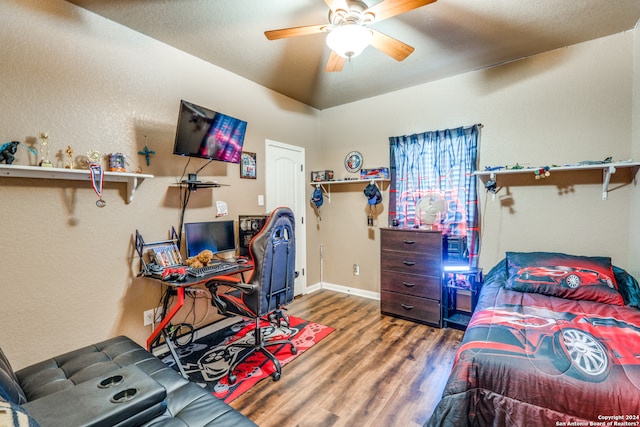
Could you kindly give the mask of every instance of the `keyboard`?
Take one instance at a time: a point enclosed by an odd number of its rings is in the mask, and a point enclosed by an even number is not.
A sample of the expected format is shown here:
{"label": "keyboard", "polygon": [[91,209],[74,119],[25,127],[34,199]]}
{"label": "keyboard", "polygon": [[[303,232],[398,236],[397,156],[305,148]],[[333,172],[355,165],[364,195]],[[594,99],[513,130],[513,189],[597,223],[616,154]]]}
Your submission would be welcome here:
{"label": "keyboard", "polygon": [[192,276],[201,277],[218,273],[232,269],[237,267],[237,264],[233,262],[226,262],[217,262],[211,265],[200,267],[199,268],[187,267],[187,273]]}

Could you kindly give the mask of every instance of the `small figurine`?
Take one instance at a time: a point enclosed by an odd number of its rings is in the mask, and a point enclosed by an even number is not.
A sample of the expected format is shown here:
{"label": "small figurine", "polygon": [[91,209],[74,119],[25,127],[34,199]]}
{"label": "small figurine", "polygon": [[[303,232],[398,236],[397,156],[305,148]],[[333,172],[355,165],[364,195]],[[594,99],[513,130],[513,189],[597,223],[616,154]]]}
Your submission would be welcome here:
{"label": "small figurine", "polygon": [[550,175],[550,170],[549,166],[545,166],[539,168],[534,171],[535,177],[535,179],[539,179],[549,177]]}
{"label": "small figurine", "polygon": [[66,153],[65,168],[69,169],[73,169],[73,150],[71,146],[67,146]]}
{"label": "small figurine", "polygon": [[519,163],[514,164],[516,165],[510,166],[506,166],[506,169],[509,170],[519,170],[524,169],[524,166],[519,164]]}
{"label": "small figurine", "polygon": [[15,155],[17,148],[20,143],[19,141],[12,141],[4,144],[0,147],[0,162],[5,161],[5,163],[9,165],[12,164],[15,159]]}

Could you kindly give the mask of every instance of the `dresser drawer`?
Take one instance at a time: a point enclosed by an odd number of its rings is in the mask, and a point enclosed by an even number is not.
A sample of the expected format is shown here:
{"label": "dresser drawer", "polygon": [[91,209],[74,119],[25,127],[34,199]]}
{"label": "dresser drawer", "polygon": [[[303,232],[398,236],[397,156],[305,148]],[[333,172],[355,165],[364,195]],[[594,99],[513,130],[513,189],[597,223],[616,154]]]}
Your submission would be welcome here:
{"label": "dresser drawer", "polygon": [[393,250],[413,252],[418,251],[424,252],[425,251],[434,253],[441,257],[442,235],[441,231],[424,231],[410,230],[388,229],[381,229],[381,248],[387,250]]}
{"label": "dresser drawer", "polygon": [[441,307],[438,301],[386,291],[381,291],[381,312],[395,316],[406,318],[420,322],[430,324],[434,326],[440,327],[441,314],[440,313]]}
{"label": "dresser drawer", "polygon": [[403,272],[411,274],[426,275],[436,276],[440,277],[441,273],[441,256],[440,251],[429,250],[429,248],[415,247],[415,251],[411,252],[384,250],[381,251],[381,270]]}
{"label": "dresser drawer", "polygon": [[441,297],[440,276],[424,276],[383,270],[381,276],[381,290],[416,296],[430,299],[440,301]]}

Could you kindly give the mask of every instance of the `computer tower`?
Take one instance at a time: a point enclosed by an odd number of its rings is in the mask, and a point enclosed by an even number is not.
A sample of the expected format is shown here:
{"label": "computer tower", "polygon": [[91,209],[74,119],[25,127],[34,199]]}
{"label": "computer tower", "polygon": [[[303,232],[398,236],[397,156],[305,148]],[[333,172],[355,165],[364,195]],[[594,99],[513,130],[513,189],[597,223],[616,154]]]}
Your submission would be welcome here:
{"label": "computer tower", "polygon": [[249,256],[249,244],[251,240],[263,227],[267,218],[267,215],[239,215],[239,256]]}
{"label": "computer tower", "polygon": [[457,236],[443,235],[443,260],[445,263],[450,262],[456,263],[463,262],[465,263],[469,261],[469,257],[466,240],[466,236]]}

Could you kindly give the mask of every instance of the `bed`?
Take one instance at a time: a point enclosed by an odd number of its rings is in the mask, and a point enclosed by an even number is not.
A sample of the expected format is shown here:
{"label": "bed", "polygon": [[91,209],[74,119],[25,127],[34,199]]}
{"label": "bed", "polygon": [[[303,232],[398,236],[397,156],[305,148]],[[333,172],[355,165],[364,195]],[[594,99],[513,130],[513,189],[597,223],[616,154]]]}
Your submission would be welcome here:
{"label": "bed", "polygon": [[441,426],[640,426],[640,289],[636,280],[624,270],[611,264],[611,259],[604,257],[586,257],[546,252],[508,252],[505,258],[487,273],[475,310],[456,355],[453,367],[442,397],[426,426],[432,427]]}

